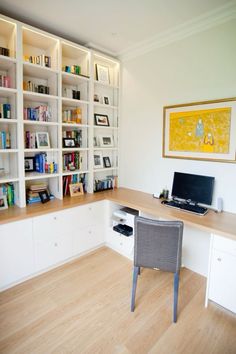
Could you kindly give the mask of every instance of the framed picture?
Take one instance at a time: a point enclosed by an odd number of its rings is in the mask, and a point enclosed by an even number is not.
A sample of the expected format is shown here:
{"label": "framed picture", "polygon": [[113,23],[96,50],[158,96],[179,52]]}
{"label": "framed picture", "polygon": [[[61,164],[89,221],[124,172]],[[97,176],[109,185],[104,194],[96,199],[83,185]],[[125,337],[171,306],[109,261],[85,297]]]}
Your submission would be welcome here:
{"label": "framed picture", "polygon": [[107,135],[103,135],[99,136],[100,142],[100,146],[103,147],[113,147],[114,143],[113,140],[113,136],[108,134]]}
{"label": "framed picture", "polygon": [[26,172],[31,172],[35,170],[34,159],[34,157],[25,157],[24,164],[24,168]]}
{"label": "framed picture", "polygon": [[104,167],[106,168],[110,168],[111,166],[111,162],[109,157],[107,156],[105,157],[103,157]]}
{"label": "framed picture", "polygon": [[73,138],[63,138],[63,147],[66,148],[71,148],[76,147],[75,139]]}
{"label": "framed picture", "polygon": [[69,187],[70,191],[70,195],[71,197],[83,195],[84,193],[83,188],[83,184],[81,183],[73,183],[75,184],[70,184]]}
{"label": "framed picture", "polygon": [[229,98],[210,101],[196,102],[192,103],[169,106],[164,107],[163,112],[163,157],[168,158],[176,158],[224,162],[236,162],[236,141],[235,137],[236,125],[236,98]]}
{"label": "framed picture", "polygon": [[100,102],[100,98],[98,94],[94,94],[94,102]]}
{"label": "framed picture", "polygon": [[0,195],[0,210],[3,210],[8,208],[7,198],[6,195],[2,195],[1,197]]}
{"label": "framed picture", "polygon": [[95,112],[94,117],[95,121],[95,125],[100,126],[109,126],[109,120],[107,115],[100,114],[96,114]]}
{"label": "framed picture", "polygon": [[49,133],[47,132],[36,132],[36,136],[37,148],[44,148],[42,149],[50,148]]}
{"label": "framed picture", "polygon": [[39,196],[40,198],[42,203],[46,203],[46,202],[50,201],[50,196],[47,190],[43,190],[45,191],[39,191],[38,194],[39,192]]}
{"label": "framed picture", "polygon": [[106,84],[110,84],[109,71],[109,67],[98,64],[96,64],[96,79],[100,82]]}
{"label": "framed picture", "polygon": [[109,105],[110,104],[109,101],[109,97],[108,96],[104,96],[103,99],[103,101],[105,105]]}
{"label": "framed picture", "polygon": [[102,152],[100,151],[95,151],[94,154],[94,166],[95,170],[97,168],[103,168],[103,159]]}

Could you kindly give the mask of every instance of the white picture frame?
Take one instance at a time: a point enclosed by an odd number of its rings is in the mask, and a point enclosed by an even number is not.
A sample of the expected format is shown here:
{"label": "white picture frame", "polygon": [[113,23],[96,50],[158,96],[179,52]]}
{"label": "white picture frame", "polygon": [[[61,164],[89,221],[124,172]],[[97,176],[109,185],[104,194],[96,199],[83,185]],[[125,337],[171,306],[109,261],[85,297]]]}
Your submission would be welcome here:
{"label": "white picture frame", "polygon": [[96,64],[96,76],[98,81],[104,84],[110,85],[109,68],[110,67],[102,65],[98,64]]}
{"label": "white picture frame", "polygon": [[103,156],[102,151],[94,151],[94,169],[104,168],[103,167]]}
{"label": "white picture frame", "polygon": [[50,146],[49,133],[47,132],[36,132],[36,136],[37,148],[40,149],[46,149],[50,148]]}
{"label": "white picture frame", "polygon": [[107,135],[100,135],[99,137],[100,147],[112,147],[114,146],[114,142],[113,135],[109,134],[105,134]]}

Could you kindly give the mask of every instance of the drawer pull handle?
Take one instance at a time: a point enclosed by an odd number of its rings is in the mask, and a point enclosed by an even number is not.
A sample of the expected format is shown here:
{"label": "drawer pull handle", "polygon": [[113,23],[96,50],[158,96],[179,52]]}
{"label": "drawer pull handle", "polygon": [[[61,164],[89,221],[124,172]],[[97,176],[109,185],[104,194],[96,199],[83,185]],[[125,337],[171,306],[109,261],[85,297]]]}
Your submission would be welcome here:
{"label": "drawer pull handle", "polygon": [[222,259],[219,257],[217,259],[218,262],[221,262]]}
{"label": "drawer pull handle", "polygon": [[54,246],[57,247],[59,245],[56,243],[54,243]]}

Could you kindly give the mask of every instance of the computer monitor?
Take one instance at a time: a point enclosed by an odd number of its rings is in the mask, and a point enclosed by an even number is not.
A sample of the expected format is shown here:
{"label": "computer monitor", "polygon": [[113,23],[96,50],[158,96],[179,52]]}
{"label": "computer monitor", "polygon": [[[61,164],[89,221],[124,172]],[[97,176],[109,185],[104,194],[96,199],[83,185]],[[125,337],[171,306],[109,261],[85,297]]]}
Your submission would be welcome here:
{"label": "computer monitor", "polygon": [[180,199],[189,200],[195,203],[200,203],[204,204],[211,205],[213,192],[214,182],[215,178],[214,177],[198,175],[184,173],[176,172],[175,171],[174,176],[172,190],[172,198],[176,198]]}

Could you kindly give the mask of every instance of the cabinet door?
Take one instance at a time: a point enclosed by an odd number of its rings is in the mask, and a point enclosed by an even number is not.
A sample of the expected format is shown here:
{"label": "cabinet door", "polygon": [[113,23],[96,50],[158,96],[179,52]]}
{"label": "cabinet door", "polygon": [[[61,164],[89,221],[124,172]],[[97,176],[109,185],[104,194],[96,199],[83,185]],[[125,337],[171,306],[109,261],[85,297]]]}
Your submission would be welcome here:
{"label": "cabinet door", "polygon": [[36,267],[38,271],[44,269],[62,261],[63,261],[72,256],[72,237],[71,230],[72,224],[71,222],[69,210],[59,212],[37,217],[33,219],[33,230],[35,245],[35,251]]}
{"label": "cabinet door", "polygon": [[104,228],[100,226],[91,226],[84,228],[80,228],[77,233],[73,235],[73,250],[74,256],[92,249],[95,248],[104,243]]}
{"label": "cabinet door", "polygon": [[210,275],[209,294],[209,298],[217,303],[230,310],[236,313],[236,284],[235,280],[236,266],[236,257],[224,252],[217,250],[213,249],[212,254],[211,268]]}
{"label": "cabinet door", "polygon": [[34,255],[33,241],[32,230],[32,219],[31,219],[5,224],[0,226],[0,287],[4,287],[12,283],[16,282],[25,277],[26,277],[35,272]]}

